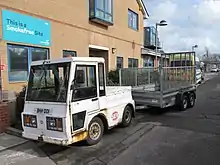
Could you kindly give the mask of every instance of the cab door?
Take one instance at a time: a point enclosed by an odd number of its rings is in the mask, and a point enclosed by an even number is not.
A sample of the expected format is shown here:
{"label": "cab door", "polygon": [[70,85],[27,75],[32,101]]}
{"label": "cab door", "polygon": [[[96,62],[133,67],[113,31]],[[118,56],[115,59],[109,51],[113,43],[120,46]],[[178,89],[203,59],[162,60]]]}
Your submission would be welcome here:
{"label": "cab door", "polygon": [[86,127],[87,121],[85,120],[87,116],[91,115],[95,113],[100,110],[99,103],[98,94],[98,90],[97,85],[98,87],[97,76],[97,65],[95,62],[94,64],[90,63],[89,65],[81,64],[76,64],[75,70],[75,74],[74,79],[71,86],[71,90],[72,96],[70,105],[71,107],[71,115],[70,119],[72,132],[78,130],[87,128]]}

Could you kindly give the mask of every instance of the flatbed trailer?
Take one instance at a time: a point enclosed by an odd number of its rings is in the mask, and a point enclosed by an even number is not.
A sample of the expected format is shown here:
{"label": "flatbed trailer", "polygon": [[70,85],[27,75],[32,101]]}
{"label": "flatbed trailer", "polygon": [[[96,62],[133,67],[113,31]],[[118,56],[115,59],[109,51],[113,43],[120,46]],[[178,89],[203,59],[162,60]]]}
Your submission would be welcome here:
{"label": "flatbed trailer", "polygon": [[[171,54],[167,57],[165,57],[166,61],[168,58],[168,62],[164,63],[162,59],[162,65],[157,68],[153,67],[141,68],[125,68],[119,70],[119,84],[122,86],[132,86],[132,95],[134,100],[137,107],[139,106],[143,107],[144,106],[152,107],[165,108],[173,106],[177,106],[180,110],[184,110],[191,107],[195,106],[196,94],[196,75],[195,56],[195,52],[181,52]],[[172,60],[176,58],[176,56],[180,57],[181,66],[175,66],[175,63],[172,62],[172,65],[170,65]]]}

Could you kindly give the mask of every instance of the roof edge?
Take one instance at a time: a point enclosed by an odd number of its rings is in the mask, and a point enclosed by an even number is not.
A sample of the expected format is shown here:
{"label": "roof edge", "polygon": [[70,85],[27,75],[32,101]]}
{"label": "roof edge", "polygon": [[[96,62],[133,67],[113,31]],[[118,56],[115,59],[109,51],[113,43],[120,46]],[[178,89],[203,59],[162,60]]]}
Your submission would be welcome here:
{"label": "roof edge", "polygon": [[148,19],[149,18],[149,14],[145,5],[143,1],[144,0],[136,0],[140,7],[140,11],[141,10],[143,14],[145,19]]}

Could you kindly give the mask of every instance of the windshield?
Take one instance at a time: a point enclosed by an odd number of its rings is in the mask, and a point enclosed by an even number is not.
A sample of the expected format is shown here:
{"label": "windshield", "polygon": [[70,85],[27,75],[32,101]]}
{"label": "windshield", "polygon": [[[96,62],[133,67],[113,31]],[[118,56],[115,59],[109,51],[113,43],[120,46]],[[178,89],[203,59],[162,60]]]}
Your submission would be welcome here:
{"label": "windshield", "polygon": [[30,70],[27,92],[26,100],[29,101],[34,101],[55,102],[66,102],[69,78],[70,67],[71,63],[69,62],[64,62],[66,63],[47,64],[36,66],[32,66]]}
{"label": "windshield", "polygon": [[200,69],[200,62],[197,61],[196,64],[196,69]]}

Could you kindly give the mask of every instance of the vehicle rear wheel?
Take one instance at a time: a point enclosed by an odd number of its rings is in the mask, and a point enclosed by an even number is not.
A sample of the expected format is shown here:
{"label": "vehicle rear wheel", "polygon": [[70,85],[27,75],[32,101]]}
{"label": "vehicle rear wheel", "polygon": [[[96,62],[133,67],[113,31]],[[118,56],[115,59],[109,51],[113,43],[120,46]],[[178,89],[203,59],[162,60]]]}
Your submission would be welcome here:
{"label": "vehicle rear wheel", "polygon": [[122,125],[123,127],[127,127],[131,124],[132,120],[132,108],[130,106],[126,106],[124,110],[122,122]]}
{"label": "vehicle rear wheel", "polygon": [[103,123],[101,119],[97,117],[93,118],[89,125],[88,132],[88,136],[86,140],[86,142],[88,145],[92,145],[96,144],[100,142],[104,132],[104,127]]}
{"label": "vehicle rear wheel", "polygon": [[190,93],[189,95],[188,102],[188,107],[191,108],[195,106],[195,102],[196,98],[195,100],[195,94],[194,93]]}

